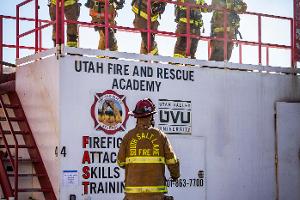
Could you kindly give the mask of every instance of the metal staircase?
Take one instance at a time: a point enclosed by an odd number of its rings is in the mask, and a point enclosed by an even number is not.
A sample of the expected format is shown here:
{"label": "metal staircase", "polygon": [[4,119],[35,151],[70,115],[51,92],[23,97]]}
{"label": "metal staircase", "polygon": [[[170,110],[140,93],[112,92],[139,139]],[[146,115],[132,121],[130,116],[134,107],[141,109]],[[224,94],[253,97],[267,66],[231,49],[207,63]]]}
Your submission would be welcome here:
{"label": "metal staircase", "polygon": [[14,89],[14,75],[11,75],[10,78],[4,78],[4,74],[0,79],[0,180],[2,191],[6,199],[13,196],[16,200],[25,198],[53,200],[57,200],[49,178],[41,156],[27,120],[19,98]]}

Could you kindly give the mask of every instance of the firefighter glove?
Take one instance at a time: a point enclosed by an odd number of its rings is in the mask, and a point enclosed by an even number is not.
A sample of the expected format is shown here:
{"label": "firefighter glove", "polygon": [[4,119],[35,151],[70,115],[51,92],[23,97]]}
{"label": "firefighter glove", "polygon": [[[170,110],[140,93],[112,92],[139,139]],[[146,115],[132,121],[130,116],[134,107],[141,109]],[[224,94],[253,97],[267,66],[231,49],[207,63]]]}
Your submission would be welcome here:
{"label": "firefighter glove", "polygon": [[204,5],[203,3],[203,7],[206,12],[212,12],[213,11],[213,7],[212,6],[205,3]]}
{"label": "firefighter glove", "polygon": [[124,6],[125,1],[123,0],[115,0],[116,8],[118,10],[123,8]]}
{"label": "firefighter glove", "polygon": [[165,11],[166,3],[162,2],[154,2],[152,5],[152,14],[161,14]]}
{"label": "firefighter glove", "polygon": [[165,200],[174,200],[173,196],[166,196],[165,194],[164,199]]}
{"label": "firefighter glove", "polygon": [[84,3],[85,7],[90,8],[92,8],[92,0],[87,0],[85,4]]}

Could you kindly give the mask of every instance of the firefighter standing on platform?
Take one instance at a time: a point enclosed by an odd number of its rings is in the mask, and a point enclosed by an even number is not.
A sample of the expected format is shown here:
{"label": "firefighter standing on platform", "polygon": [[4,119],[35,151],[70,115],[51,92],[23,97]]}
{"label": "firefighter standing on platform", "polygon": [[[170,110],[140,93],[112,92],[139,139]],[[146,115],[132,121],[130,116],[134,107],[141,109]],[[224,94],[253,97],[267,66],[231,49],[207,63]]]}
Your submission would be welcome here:
{"label": "firefighter standing on platform", "polygon": [[[204,6],[200,8],[198,7],[191,7],[190,12],[190,34],[198,36],[200,36],[201,32],[201,27],[203,26],[203,22],[201,12],[208,12],[208,7],[204,0],[179,0],[176,2],[185,3],[186,3],[198,5],[202,5]],[[177,22],[177,26],[176,33],[179,34],[186,34],[187,32],[187,7],[186,7],[182,5],[176,5],[175,10],[175,18],[176,16],[175,22]],[[187,54],[186,56],[187,41],[187,37],[185,36],[178,36],[177,39],[175,46],[174,53],[174,57],[185,58],[189,56]],[[190,58],[195,59],[195,52],[196,54],[199,39],[197,38],[191,38],[190,41]]]}
{"label": "firefighter standing on platform", "polygon": [[[213,15],[211,21],[211,36],[221,39],[224,38],[224,24],[225,16],[227,19],[227,40],[237,39],[237,35],[241,36],[241,35],[238,29],[240,25],[240,18],[238,14],[246,12],[247,8],[247,4],[241,0],[212,0],[212,7],[217,10],[213,12]],[[224,42],[221,40],[212,40],[210,43],[211,56],[210,54],[209,60],[213,60],[220,61],[229,60],[231,56],[234,45],[232,41],[227,41],[227,58],[224,59]],[[228,11],[224,17],[224,11],[226,8]]]}
{"label": "firefighter standing on platform", "polygon": [[[146,31],[147,29],[147,22],[148,18],[147,9],[147,0],[133,0],[132,3],[132,10],[135,14],[135,18],[133,22],[134,27],[138,29],[142,29]],[[166,3],[164,2],[155,1],[151,1],[151,9],[150,7],[151,13],[150,18],[151,22],[150,24],[151,30],[157,31],[159,24],[158,19],[165,9]],[[140,51],[141,54],[147,54],[149,53],[153,55],[158,55],[158,49],[157,44],[155,41],[155,34],[151,32],[150,43],[150,49],[148,49],[147,41],[147,32],[142,32],[141,30],[141,35],[142,39]]]}
{"label": "firefighter standing on platform", "polygon": [[[65,16],[67,20],[76,21],[78,20],[80,13],[80,8],[81,4],[77,2],[79,1],[77,0],[65,0],[64,3],[64,10]],[[72,47],[78,47],[78,32],[77,27],[79,26],[75,23],[68,23],[67,26],[67,46]],[[56,0],[49,0],[49,12],[51,20],[54,21],[56,20]],[[54,24],[53,26],[52,39],[54,43],[54,47],[56,43],[56,25]]]}
{"label": "firefighter standing on platform", "polygon": [[154,200],[173,199],[164,195],[167,191],[165,175],[165,165],[167,165],[172,179],[176,180],[180,177],[179,163],[169,141],[163,132],[153,127],[153,115],[156,113],[155,106],[150,99],[143,99],[138,102],[134,110],[131,114],[137,119],[136,127],[128,132],[124,137],[119,150],[118,157],[118,165],[123,168],[125,168],[125,196],[124,200]]}
{"label": "firefighter standing on platform", "polygon": [[[88,0],[85,5],[86,7],[90,8],[90,15],[92,18],[92,23],[98,24],[105,25],[105,0]],[[111,27],[116,25],[115,16],[116,18],[117,14],[116,10],[121,9],[123,8],[125,1],[123,0],[119,1],[115,0],[108,0],[108,23]],[[112,28],[108,28],[108,46],[107,46],[109,50],[114,51],[118,50],[117,41],[115,37],[115,34],[116,30]],[[104,27],[95,26],[95,31],[99,31],[99,40],[98,49],[103,50],[105,50],[105,27],[103,26]]]}

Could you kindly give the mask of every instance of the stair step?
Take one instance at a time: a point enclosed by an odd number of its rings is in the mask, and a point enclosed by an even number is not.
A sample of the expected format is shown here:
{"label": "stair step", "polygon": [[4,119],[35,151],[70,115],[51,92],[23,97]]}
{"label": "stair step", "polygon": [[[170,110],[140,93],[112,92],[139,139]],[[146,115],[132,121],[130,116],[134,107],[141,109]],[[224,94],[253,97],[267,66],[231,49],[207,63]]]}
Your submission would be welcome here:
{"label": "stair step", "polygon": [[[22,107],[18,104],[4,104],[4,107],[6,108],[17,109],[15,108],[20,108]],[[0,104],[0,109],[2,107]]]}
{"label": "stair step", "polygon": [[[23,145],[18,145],[18,148],[35,148],[33,146]],[[15,148],[15,145],[8,145],[8,148]],[[0,145],[0,148],[5,148],[5,145]]]}
{"label": "stair step", "polygon": [[[9,120],[12,121],[16,121],[20,122],[21,121],[25,121],[25,118],[23,117],[9,117]],[[7,121],[5,117],[0,117],[0,121]]]}
{"label": "stair step", "polygon": [[[25,135],[29,133],[30,132],[24,131],[14,131],[15,134],[21,135]],[[7,130],[5,130],[4,129],[3,134],[11,134],[11,132]]]}
{"label": "stair step", "polygon": [[[23,163],[31,162],[32,163],[37,163],[41,162],[37,159],[27,159],[19,158],[18,160],[19,164],[20,162]],[[8,162],[9,160],[10,159],[6,158],[2,160],[5,162]]]}
{"label": "stair step", "polygon": [[18,192],[51,192],[51,189],[45,188],[20,188],[19,187]]}
{"label": "stair step", "polygon": [[[41,177],[46,176],[46,174],[31,174],[27,173],[29,174],[20,174],[17,176],[22,177],[34,177],[32,176]],[[9,177],[13,177],[15,175],[11,173],[8,174]]]}

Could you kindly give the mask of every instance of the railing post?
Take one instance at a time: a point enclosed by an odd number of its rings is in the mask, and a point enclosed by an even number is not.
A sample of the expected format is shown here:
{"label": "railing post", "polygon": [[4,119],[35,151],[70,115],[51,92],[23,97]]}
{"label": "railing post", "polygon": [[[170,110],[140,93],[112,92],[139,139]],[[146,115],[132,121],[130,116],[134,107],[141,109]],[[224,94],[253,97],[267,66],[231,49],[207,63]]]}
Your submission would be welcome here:
{"label": "railing post", "polygon": [[[109,17],[108,19],[109,15],[109,1],[107,0],[105,0],[105,10],[104,8],[105,12],[104,11],[105,19],[105,49],[109,49]],[[100,3],[99,1],[98,3]]]}
{"label": "railing post", "polygon": [[59,44],[59,36],[60,24],[59,20],[60,12],[60,0],[56,0],[56,7],[55,22],[56,20],[55,25],[55,43],[57,47]]}
{"label": "railing post", "polygon": [[242,64],[242,45],[240,42],[239,47],[239,63]]}
{"label": "railing post", "polygon": [[38,48],[39,35],[38,33],[39,33],[38,29],[39,25],[38,21],[39,21],[38,9],[39,10],[38,0],[35,0],[35,53],[39,52],[38,51],[39,46]]}
{"label": "railing post", "polygon": [[19,35],[19,23],[20,23],[19,19],[20,21],[19,16],[19,5],[17,5],[16,8],[16,57],[18,60],[19,56],[19,38],[20,40]]}
{"label": "railing post", "polygon": [[64,44],[64,0],[57,0],[56,3],[56,45],[59,45]]}
{"label": "railing post", "polygon": [[261,45],[262,41],[262,39],[261,32],[262,34],[261,29],[261,15],[258,15],[258,44],[259,42],[258,47],[259,60],[258,64],[261,65],[262,65],[262,43]]}
{"label": "railing post", "polygon": [[269,66],[269,48],[267,45],[266,50],[266,65]]}
{"label": "railing post", "polygon": [[60,19],[61,25],[60,23],[61,27],[60,37],[61,39],[61,44],[65,44],[65,33],[64,29],[65,31],[64,25],[65,21],[64,6],[64,1],[66,0],[61,0],[61,12]]}
{"label": "railing post", "polygon": [[291,56],[292,56],[291,60],[292,68],[297,68],[297,62],[300,58],[300,53],[297,53],[298,49],[296,45],[297,42],[298,44],[297,37],[297,33],[296,29],[300,22],[298,21],[300,17],[299,18],[299,13],[300,7],[299,2],[298,0],[294,0],[293,3],[293,18],[291,21],[291,31],[292,51]]}
{"label": "railing post", "polygon": [[[41,52],[42,50],[42,29],[39,29],[39,46],[38,44],[39,48],[38,51]],[[39,27],[43,26],[42,25],[42,22],[39,22]]]}
{"label": "railing post", "polygon": [[147,47],[148,55],[151,51],[151,0],[147,0]]}
{"label": "railing post", "polygon": [[296,56],[296,50],[297,52],[296,43],[296,21],[295,17],[293,17],[295,18],[290,20],[290,24],[291,30],[290,28],[291,34],[291,48],[292,46],[291,53],[291,66],[292,68],[296,68],[297,59]]}
{"label": "railing post", "polygon": [[228,43],[227,45],[228,39],[227,29],[228,19],[228,11],[226,10],[223,11],[224,15],[223,14],[224,18],[224,22],[223,23],[224,27],[223,31],[224,35],[223,40],[224,50],[223,54],[224,62],[225,60],[228,61],[227,57],[228,53],[227,51]]}
{"label": "railing post", "polygon": [[210,42],[211,44],[211,39],[209,39],[208,42],[208,47],[207,45],[208,49],[208,59],[207,59],[208,61],[211,55],[211,51],[210,44],[211,46]]}
{"label": "railing post", "polygon": [[[3,60],[3,16],[0,15],[0,61],[4,61]],[[2,62],[0,62],[0,75],[4,74],[3,73],[3,67]]]}
{"label": "railing post", "polygon": [[189,57],[190,55],[191,40],[190,29],[190,7],[188,4],[186,7],[186,17],[187,21],[186,26],[186,57]]}

